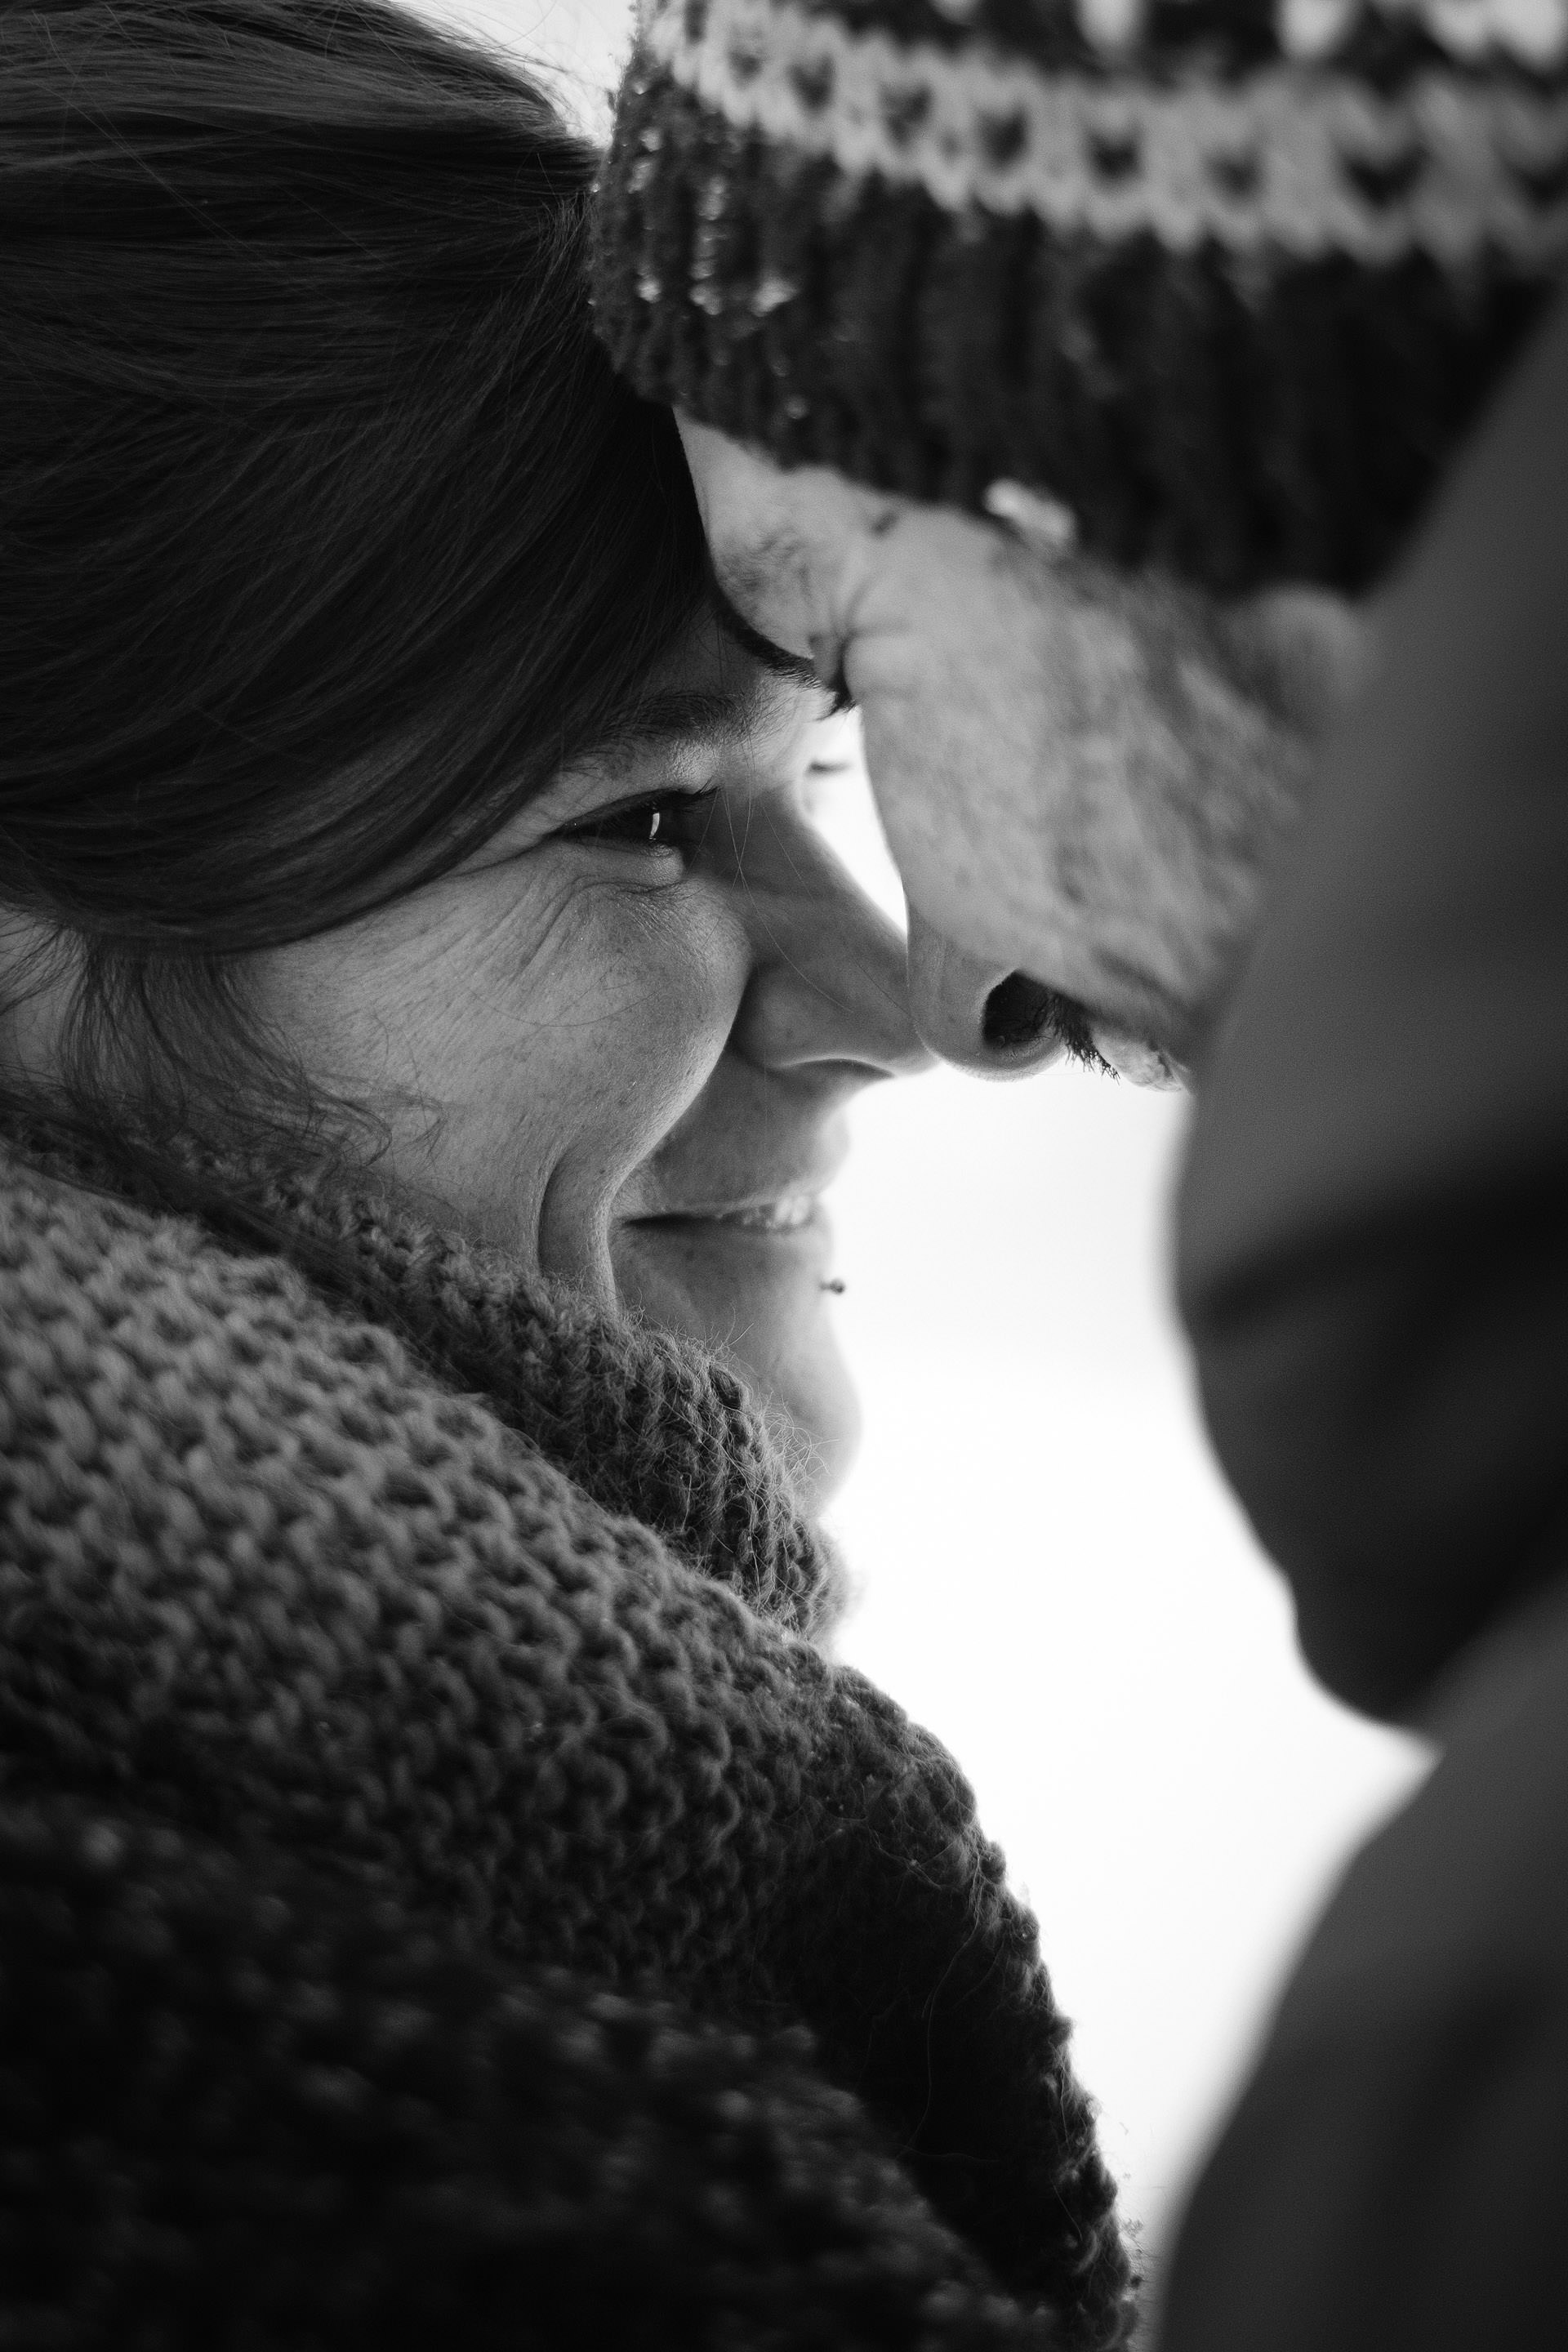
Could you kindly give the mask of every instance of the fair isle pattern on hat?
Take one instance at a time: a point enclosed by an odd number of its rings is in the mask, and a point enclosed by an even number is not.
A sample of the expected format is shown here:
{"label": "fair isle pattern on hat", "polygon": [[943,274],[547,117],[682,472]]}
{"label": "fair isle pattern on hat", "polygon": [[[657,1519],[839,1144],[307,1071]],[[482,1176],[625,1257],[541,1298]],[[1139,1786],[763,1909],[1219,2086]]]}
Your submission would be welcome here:
{"label": "fair isle pattern on hat", "polygon": [[606,170],[597,271],[598,317],[613,354],[639,386],[793,462],[827,462],[886,488],[979,508],[997,477],[1033,484],[1070,507],[1087,548],[1118,561],[1157,561],[1220,588],[1290,576],[1358,587],[1379,570],[1568,256],[1568,0],[847,0],[837,8],[787,0],[647,0]]}
{"label": "fair isle pattern on hat", "polygon": [[[1568,166],[1568,89],[1542,94],[1427,72],[1389,100],[1350,75],[1267,69],[1227,88],[1201,81],[1126,83],[1084,74],[1049,77],[994,58],[901,48],[882,33],[855,36],[831,17],[809,16],[785,0],[710,0],[700,39],[687,37],[685,0],[655,0],[647,22],[648,56],[733,125],[832,159],[842,172],[920,186],[947,210],[975,203],[996,214],[1033,213],[1056,229],[1118,239],[1149,230],[1171,251],[1190,251],[1209,236],[1237,251],[1315,256],[1339,252],[1374,264],[1416,250],[1461,264],[1490,246],[1546,265],[1563,249],[1565,196],[1542,203],[1536,190]],[[710,290],[699,267],[692,298],[705,305]],[[774,305],[787,291],[774,284],[763,299]]]}

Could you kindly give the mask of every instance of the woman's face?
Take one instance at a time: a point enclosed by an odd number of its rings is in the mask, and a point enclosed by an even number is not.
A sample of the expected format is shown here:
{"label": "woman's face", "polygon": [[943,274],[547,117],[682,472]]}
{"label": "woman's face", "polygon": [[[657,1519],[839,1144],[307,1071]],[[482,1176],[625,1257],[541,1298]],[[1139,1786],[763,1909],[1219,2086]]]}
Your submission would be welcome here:
{"label": "woman's face", "polygon": [[708,625],[665,669],[648,731],[613,755],[565,772],[457,870],[359,922],[256,960],[257,1003],[322,1083],[379,1108],[393,1132],[386,1173],[426,1211],[479,1242],[730,1354],[766,1406],[805,1438],[807,1499],[819,1505],[847,1468],[859,1422],[832,1328],[830,1234],[818,1200],[846,1151],[845,1105],[868,1082],[926,1066],[907,1010],[904,942],[828,851],[805,813],[813,769],[823,759],[821,690],[773,677]]}

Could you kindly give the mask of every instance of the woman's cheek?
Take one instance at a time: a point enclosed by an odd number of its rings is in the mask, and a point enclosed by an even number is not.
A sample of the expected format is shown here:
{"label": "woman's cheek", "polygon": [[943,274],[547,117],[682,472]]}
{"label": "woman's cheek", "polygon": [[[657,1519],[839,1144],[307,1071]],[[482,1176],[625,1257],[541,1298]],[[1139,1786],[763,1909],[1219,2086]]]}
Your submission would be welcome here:
{"label": "woman's cheek", "polygon": [[[539,1233],[540,1262],[546,1271],[568,1275],[607,1267],[609,1222],[617,1195],[701,1093],[729,1039],[750,971],[746,936],[723,888],[691,878],[662,892],[606,891],[593,896],[569,960],[552,976],[552,1066],[547,1080],[552,1106],[552,1153]],[[534,1088],[546,1075],[535,1069]]]}
{"label": "woman's cheek", "polygon": [[605,908],[606,936],[601,939],[597,961],[607,1003],[595,1073],[600,1083],[614,1070],[619,1083],[614,1091],[637,1126],[637,1148],[627,1168],[653,1149],[700,1093],[729,1040],[749,974],[751,953],[731,887],[692,875],[668,890],[625,895]]}

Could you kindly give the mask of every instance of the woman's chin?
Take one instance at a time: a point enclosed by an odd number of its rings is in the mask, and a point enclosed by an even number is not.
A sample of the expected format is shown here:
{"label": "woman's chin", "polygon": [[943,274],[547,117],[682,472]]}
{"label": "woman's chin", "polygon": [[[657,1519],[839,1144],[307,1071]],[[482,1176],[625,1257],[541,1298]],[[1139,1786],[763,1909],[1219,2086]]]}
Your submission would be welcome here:
{"label": "woman's chin", "polygon": [[806,1510],[815,1515],[839,1487],[852,1465],[861,1431],[858,1402],[833,1328],[833,1296],[823,1288],[830,1264],[831,1230],[819,1208],[805,1225],[781,1232],[699,1217],[630,1220],[612,1229],[611,1255],[618,1297],[654,1323],[719,1350],[741,1373],[789,1459]]}

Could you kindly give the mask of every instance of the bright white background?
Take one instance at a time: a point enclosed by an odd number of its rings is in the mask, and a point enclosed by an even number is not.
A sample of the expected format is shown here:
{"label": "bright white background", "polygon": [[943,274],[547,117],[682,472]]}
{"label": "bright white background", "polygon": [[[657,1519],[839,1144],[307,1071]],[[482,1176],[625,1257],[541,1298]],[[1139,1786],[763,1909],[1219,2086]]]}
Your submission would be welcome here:
{"label": "bright white background", "polygon": [[[860,1462],[831,1516],[860,1586],[838,1648],[953,1748],[1037,1918],[1060,2001],[1075,2019],[1077,2067],[1100,2103],[1103,2145],[1153,2267],[1188,2173],[1232,2095],[1283,1972],[1344,1857],[1426,1769],[1416,1743],[1357,1720],[1315,1689],[1294,1654],[1288,1598],[1224,1487],[1205,1444],[1170,1297],[1168,1226],[1187,1102],[1059,1068],[1029,1082],[990,1086],[946,1071],[862,1098],[851,1165],[832,1195],[845,1342],[862,1385],[868,1428]],[[462,23],[561,70],[560,93],[597,136],[629,33],[626,0],[419,0],[424,14]],[[901,899],[863,783],[838,790],[825,823],[869,889],[901,915]]]}
{"label": "bright white background", "polygon": [[[844,1338],[862,1390],[868,1428],[859,1463],[830,1516],[860,1587],[838,1649],[946,1740],[975,1787],[983,1820],[1038,1918],[1059,2001],[1076,2021],[1075,2063],[1101,2105],[1100,2137],[1154,2274],[1184,2179],[1231,2097],[1284,1971],[1350,1849],[1415,1785],[1428,1760],[1415,1742],[1356,1718],[1316,1688],[1296,1656],[1289,1598],[1222,1482],[1205,1439],[1171,1293],[1169,1225],[1189,1101],[1059,1066],[1035,1079],[991,1085],[945,1070],[861,1097],[853,1157],[831,1194]],[[824,808],[823,826],[870,892],[901,918],[903,902],[861,771]]]}

